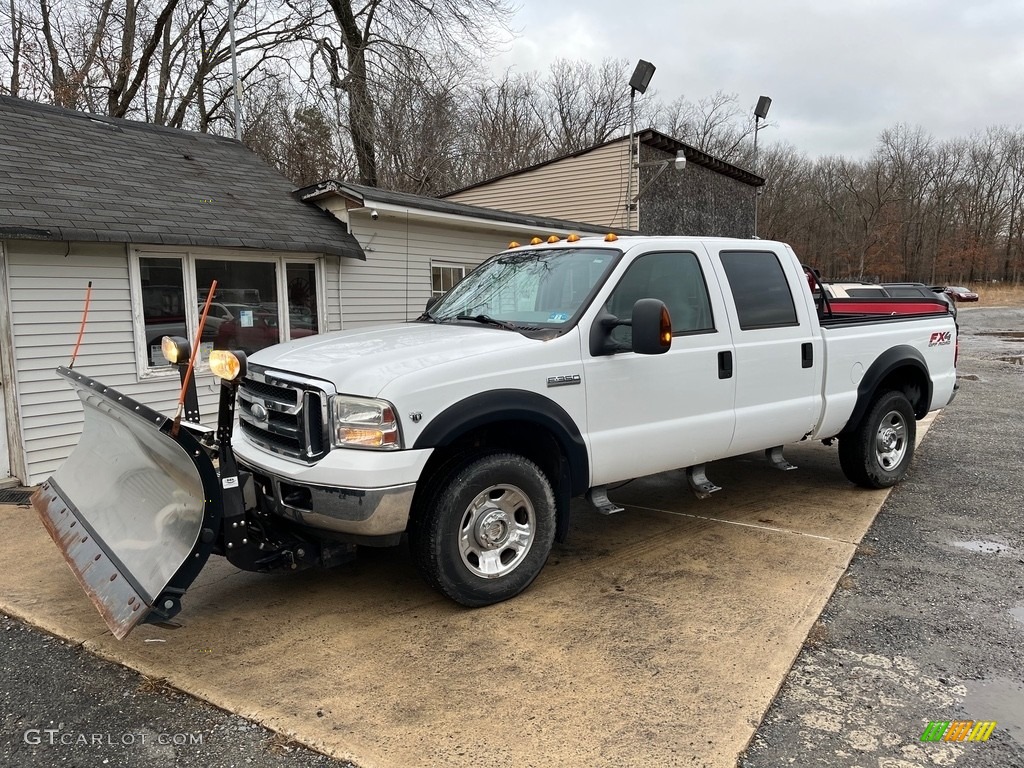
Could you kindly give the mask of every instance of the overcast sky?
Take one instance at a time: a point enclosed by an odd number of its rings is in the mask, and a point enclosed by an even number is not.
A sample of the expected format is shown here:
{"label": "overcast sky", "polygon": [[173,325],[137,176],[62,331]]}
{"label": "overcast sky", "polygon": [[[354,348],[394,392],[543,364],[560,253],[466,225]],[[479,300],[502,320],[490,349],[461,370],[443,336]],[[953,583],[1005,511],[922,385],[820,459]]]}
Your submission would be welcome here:
{"label": "overcast sky", "polygon": [[1013,127],[1024,124],[1024,0],[516,0],[521,6],[512,23],[521,34],[494,60],[493,70],[545,71],[555,58],[584,59],[598,64],[605,57],[628,58],[631,66],[642,57],[658,67],[650,87],[666,103],[681,95],[695,101],[718,90],[736,94],[751,111],[760,94],[771,96],[770,127],[758,135],[761,142],[784,141],[813,156],[832,154],[861,157],[871,152],[879,132],[898,123],[923,126],[938,138],[961,137],[999,123]]}

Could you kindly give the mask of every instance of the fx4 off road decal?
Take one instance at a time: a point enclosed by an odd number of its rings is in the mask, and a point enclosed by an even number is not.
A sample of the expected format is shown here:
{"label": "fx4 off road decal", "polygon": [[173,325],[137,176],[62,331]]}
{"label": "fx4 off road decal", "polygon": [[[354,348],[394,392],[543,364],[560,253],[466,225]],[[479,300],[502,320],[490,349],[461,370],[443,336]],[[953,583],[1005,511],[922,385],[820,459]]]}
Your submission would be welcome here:
{"label": "fx4 off road decal", "polygon": [[949,345],[952,340],[952,333],[949,331],[944,331],[942,332],[933,332],[930,337],[929,343],[929,347],[932,347],[942,345]]}

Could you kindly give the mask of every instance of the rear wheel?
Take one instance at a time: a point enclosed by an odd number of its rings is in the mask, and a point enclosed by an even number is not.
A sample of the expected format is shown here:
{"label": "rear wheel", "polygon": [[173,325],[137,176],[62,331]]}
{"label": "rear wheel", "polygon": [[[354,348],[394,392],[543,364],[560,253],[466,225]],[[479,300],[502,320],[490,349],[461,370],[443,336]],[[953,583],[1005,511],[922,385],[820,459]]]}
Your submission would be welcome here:
{"label": "rear wheel", "polygon": [[549,480],[535,463],[517,454],[495,453],[468,462],[449,471],[426,501],[410,543],[418,568],[430,584],[458,603],[474,608],[503,601],[520,593],[536,578],[547,559],[554,541],[556,517],[554,496]]}
{"label": "rear wheel", "polygon": [[916,424],[914,411],[905,395],[898,391],[889,391],[879,395],[858,426],[846,434],[840,436],[839,447],[839,456],[842,469],[848,479],[858,485],[868,488],[884,488],[893,486],[905,477],[913,457],[916,437]]}

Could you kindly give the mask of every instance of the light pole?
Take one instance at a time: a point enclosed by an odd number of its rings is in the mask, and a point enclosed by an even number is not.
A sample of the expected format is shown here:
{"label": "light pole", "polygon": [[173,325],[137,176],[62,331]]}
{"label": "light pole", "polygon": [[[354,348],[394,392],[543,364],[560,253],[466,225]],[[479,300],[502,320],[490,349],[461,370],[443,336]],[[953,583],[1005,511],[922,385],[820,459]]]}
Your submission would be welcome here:
{"label": "light pole", "polygon": [[[753,161],[755,173],[760,173],[758,157],[758,149],[757,140],[760,120],[766,119],[769,110],[772,102],[770,97],[761,95],[759,98],[754,111],[755,119]],[[755,238],[758,236],[758,214],[759,198],[762,187],[756,187],[754,191],[755,200],[754,213],[754,229],[753,234]]]}
{"label": "light pole", "polygon": [[238,74],[235,29],[235,15],[234,0],[228,0],[228,10],[230,54],[232,69],[232,76],[234,91],[234,100],[233,104],[235,140],[241,142],[242,138],[241,111],[241,88]]}
{"label": "light pole", "polygon": [[636,92],[644,94],[656,69],[655,65],[642,59],[638,62],[629,82],[630,88],[630,123],[629,146],[629,162],[627,182],[626,209],[626,229],[632,229],[632,212],[636,209],[633,200],[633,175],[638,165],[639,158],[634,156],[635,112],[634,105]]}

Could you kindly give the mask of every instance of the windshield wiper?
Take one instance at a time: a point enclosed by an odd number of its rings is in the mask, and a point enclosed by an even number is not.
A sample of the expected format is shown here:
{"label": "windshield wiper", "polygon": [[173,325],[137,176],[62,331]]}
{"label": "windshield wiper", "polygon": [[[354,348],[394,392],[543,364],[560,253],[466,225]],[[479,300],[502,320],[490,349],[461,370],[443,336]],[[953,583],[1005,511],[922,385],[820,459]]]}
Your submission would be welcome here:
{"label": "windshield wiper", "polygon": [[485,314],[472,315],[464,314],[460,314],[448,319],[463,320],[468,320],[501,328],[518,332],[521,330],[518,326],[512,323],[494,318]]}

